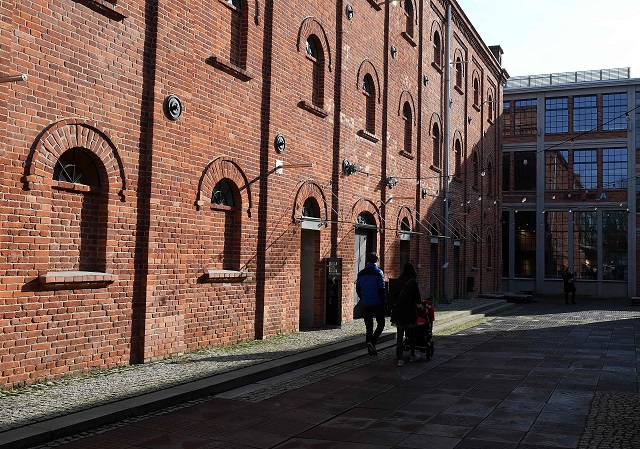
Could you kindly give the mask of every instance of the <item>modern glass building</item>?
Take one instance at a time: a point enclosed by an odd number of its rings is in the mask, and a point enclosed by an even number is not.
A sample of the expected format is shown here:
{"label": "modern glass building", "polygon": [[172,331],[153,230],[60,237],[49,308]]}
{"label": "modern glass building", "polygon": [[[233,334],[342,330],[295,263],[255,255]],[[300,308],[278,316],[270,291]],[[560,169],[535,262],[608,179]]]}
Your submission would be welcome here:
{"label": "modern glass building", "polygon": [[559,294],[564,290],[560,274],[563,266],[569,266],[576,274],[578,295],[609,297],[637,296],[637,202],[638,190],[636,162],[640,143],[640,135],[636,131],[640,125],[640,79],[631,79],[629,68],[511,77],[504,88],[504,111],[501,124],[503,140],[502,269],[503,291],[534,291],[540,294]]}

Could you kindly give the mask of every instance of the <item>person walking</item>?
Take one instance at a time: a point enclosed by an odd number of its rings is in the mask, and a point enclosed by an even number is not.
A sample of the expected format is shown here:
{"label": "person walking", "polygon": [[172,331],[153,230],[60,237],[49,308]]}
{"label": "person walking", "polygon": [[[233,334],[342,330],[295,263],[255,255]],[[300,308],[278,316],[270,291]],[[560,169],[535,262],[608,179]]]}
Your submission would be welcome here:
{"label": "person walking", "polygon": [[[356,284],[356,292],[362,304],[366,333],[365,338],[369,355],[377,355],[376,342],[384,329],[385,323],[385,312],[386,292],[383,271],[378,267],[377,263],[379,259],[375,251],[366,255],[366,266],[358,274]],[[376,327],[374,331],[373,327],[373,320],[375,316],[376,322]]]}
{"label": "person walking", "polygon": [[569,305],[569,294],[573,295],[572,296],[572,303],[576,305],[575,298],[576,289],[575,284],[575,277],[569,267],[567,267],[562,274],[562,278],[564,283],[565,303]]}
{"label": "person walking", "polygon": [[417,306],[422,306],[422,302],[417,280],[417,273],[413,264],[407,262],[403,267],[402,272],[398,281],[396,288],[400,290],[396,295],[396,299],[391,317],[391,322],[396,326],[397,330],[396,353],[398,366],[404,366],[404,335],[409,340],[410,350],[410,362],[414,362],[420,360],[420,355],[415,353],[415,330],[418,320],[416,309]]}

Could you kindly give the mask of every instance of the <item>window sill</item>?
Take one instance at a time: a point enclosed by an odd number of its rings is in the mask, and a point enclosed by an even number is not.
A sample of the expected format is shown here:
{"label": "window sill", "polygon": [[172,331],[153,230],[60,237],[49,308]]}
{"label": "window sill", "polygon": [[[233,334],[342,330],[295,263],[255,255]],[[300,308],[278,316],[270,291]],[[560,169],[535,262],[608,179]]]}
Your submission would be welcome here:
{"label": "window sill", "polygon": [[117,276],[112,274],[102,272],[80,271],[51,271],[39,276],[37,281],[41,286],[54,289],[67,287],[76,288],[84,287],[89,288],[104,286],[117,280]]}
{"label": "window sill", "polygon": [[462,183],[462,179],[459,174],[454,174],[452,178],[452,181],[454,181],[458,183]]}
{"label": "window sill", "polygon": [[382,9],[380,5],[379,5],[377,0],[368,0],[368,1],[373,8],[377,11],[379,11]]}
{"label": "window sill", "polygon": [[433,171],[434,171],[438,173],[442,173],[442,172],[441,168],[433,165],[430,165],[430,169]]}
{"label": "window sill", "polygon": [[299,107],[319,117],[324,118],[328,116],[328,112],[326,110],[311,103],[306,101],[300,101],[298,104]]}
{"label": "window sill", "polygon": [[378,136],[365,130],[359,130],[357,133],[359,136],[374,143],[377,143],[380,139]]}
{"label": "window sill", "polygon": [[226,0],[219,0],[220,4],[221,3],[230,9],[238,13],[240,13],[240,10],[232,4],[230,3]]}
{"label": "window sill", "polygon": [[472,272],[476,272],[480,271],[478,267],[471,267],[470,271]]}
{"label": "window sill", "polygon": [[124,20],[127,16],[123,12],[119,11],[117,6],[114,0],[72,0],[81,4],[96,12],[105,16],[106,17],[115,21],[120,21]]}
{"label": "window sill", "polygon": [[462,88],[457,85],[455,85],[454,87],[454,91],[455,89],[460,95],[464,95],[464,90],[463,92]]}
{"label": "window sill", "polygon": [[472,106],[474,110],[475,109],[478,112],[482,111],[481,110],[480,106],[474,103]]}
{"label": "window sill", "polygon": [[225,59],[219,56],[212,56],[206,60],[207,63],[218,69],[227,73],[243,81],[247,81],[252,80],[253,76],[250,72],[245,70]]}
{"label": "window sill", "polygon": [[400,150],[399,154],[404,157],[410,160],[413,160],[415,157],[412,153],[408,152],[407,151],[403,149],[404,150]]}
{"label": "window sill", "polygon": [[417,45],[417,44],[413,38],[413,37],[408,34],[408,33],[403,31],[401,34],[404,38],[406,40],[407,40],[412,47],[416,47]]}
{"label": "window sill", "polygon": [[206,275],[207,281],[213,283],[223,283],[240,282],[244,282],[248,277],[248,273],[243,271],[227,270],[207,270]]}
{"label": "window sill", "polygon": [[98,187],[79,184],[61,181],[57,181],[53,180],[52,183],[52,188],[58,190],[62,190],[74,192],[100,193],[101,189]]}

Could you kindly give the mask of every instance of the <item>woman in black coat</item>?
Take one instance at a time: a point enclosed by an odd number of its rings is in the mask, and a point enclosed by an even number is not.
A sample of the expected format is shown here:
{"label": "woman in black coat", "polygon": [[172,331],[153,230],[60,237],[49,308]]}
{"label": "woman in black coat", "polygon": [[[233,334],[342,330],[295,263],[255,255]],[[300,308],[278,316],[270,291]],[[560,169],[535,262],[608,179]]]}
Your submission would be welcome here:
{"label": "woman in black coat", "polygon": [[415,337],[414,330],[417,325],[417,319],[416,306],[422,306],[422,302],[418,284],[416,280],[417,273],[412,263],[406,263],[403,268],[402,273],[397,283],[397,287],[398,291],[395,296],[395,302],[391,316],[391,322],[397,327],[397,342],[396,351],[398,362],[398,366],[403,366],[405,362],[403,356],[403,342],[405,333],[410,343],[410,362],[418,361],[420,357],[415,351]]}

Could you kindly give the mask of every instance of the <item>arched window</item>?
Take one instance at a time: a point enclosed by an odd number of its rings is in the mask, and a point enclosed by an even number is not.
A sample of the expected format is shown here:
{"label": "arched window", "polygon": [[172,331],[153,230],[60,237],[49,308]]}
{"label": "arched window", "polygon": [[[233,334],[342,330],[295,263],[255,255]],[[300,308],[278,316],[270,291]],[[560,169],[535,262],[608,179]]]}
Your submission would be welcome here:
{"label": "arched window", "polygon": [[215,186],[213,190],[212,199],[212,204],[227,206],[231,207],[235,207],[235,203],[234,194],[231,185],[225,180],[220,180]]}
{"label": "arched window", "polygon": [[413,122],[411,108],[409,102],[405,102],[403,106],[403,118],[405,122],[404,127],[404,148],[405,152],[410,153],[412,152],[412,136],[413,130],[412,126]]}
{"label": "arched window", "polygon": [[462,151],[461,143],[459,139],[456,139],[455,142],[454,146],[455,160],[455,172],[454,172],[456,176],[459,176],[461,171]]}
{"label": "arched window", "polygon": [[237,187],[234,182],[229,179],[222,179],[216,183],[214,187],[211,200],[213,205],[222,206],[214,209],[212,228],[215,234],[213,239],[214,243],[218,243],[214,248],[214,263],[220,268],[224,270],[239,270],[240,266],[241,238],[241,219],[239,199],[240,197]]}
{"label": "arched window", "polygon": [[475,225],[472,231],[473,249],[472,247],[473,255],[473,267],[479,267],[479,248],[480,238],[477,227]]}
{"label": "arched window", "polygon": [[413,4],[411,0],[404,0],[404,9],[406,17],[406,34],[413,38],[414,28],[414,11]]}
{"label": "arched window", "polygon": [[433,47],[434,52],[433,57],[433,63],[439,67],[442,65],[442,52],[440,35],[438,31],[435,31],[433,37],[433,43],[434,49]]}
{"label": "arched window", "polygon": [[480,106],[480,97],[479,80],[476,78],[474,78],[473,83],[473,104],[476,106]]}
{"label": "arched window", "polygon": [[434,123],[432,131],[433,147],[433,167],[440,167],[440,134],[438,124]]}
{"label": "arched window", "polygon": [[319,209],[314,199],[310,197],[306,199],[303,205],[301,213],[302,217],[320,218]]}
{"label": "arched window", "polygon": [[493,121],[494,117],[493,118],[494,113],[493,102],[493,97],[491,91],[488,95],[487,101],[488,107],[488,120]]}
{"label": "arched window", "polygon": [[375,134],[376,113],[375,108],[376,103],[375,86],[372,78],[370,74],[366,74],[363,80],[362,90],[366,98],[366,115],[365,119],[366,125],[366,131],[372,134]]}
{"label": "arched window", "polygon": [[462,89],[463,79],[463,65],[462,61],[460,57],[456,57],[455,70],[455,74],[456,86],[461,89]]}
{"label": "arched window", "polygon": [[78,148],[73,148],[64,152],[57,161],[55,165],[53,178],[58,181],[84,185],[96,187],[100,187],[100,178],[97,166],[92,157],[85,150]]}
{"label": "arched window", "polygon": [[489,236],[487,236],[486,244],[487,256],[487,265],[486,263],[487,268],[491,268],[492,266],[492,239],[490,234]]}
{"label": "arched window", "polygon": [[312,72],[312,104],[321,108],[323,107],[324,87],[324,59],[319,39],[314,34],[308,37],[306,44],[306,52],[307,56],[311,61],[313,65]]}
{"label": "arched window", "polygon": [[73,148],[64,152],[56,162],[52,176],[54,181],[92,187],[88,189],[52,189],[50,217],[50,226],[49,263],[52,271],[85,271],[106,272],[106,252],[108,209],[106,188],[103,184],[97,163],[102,163],[90,151],[82,148]]}
{"label": "arched window", "polygon": [[226,0],[227,2],[233,6],[238,9],[241,9],[242,4],[241,0]]}

